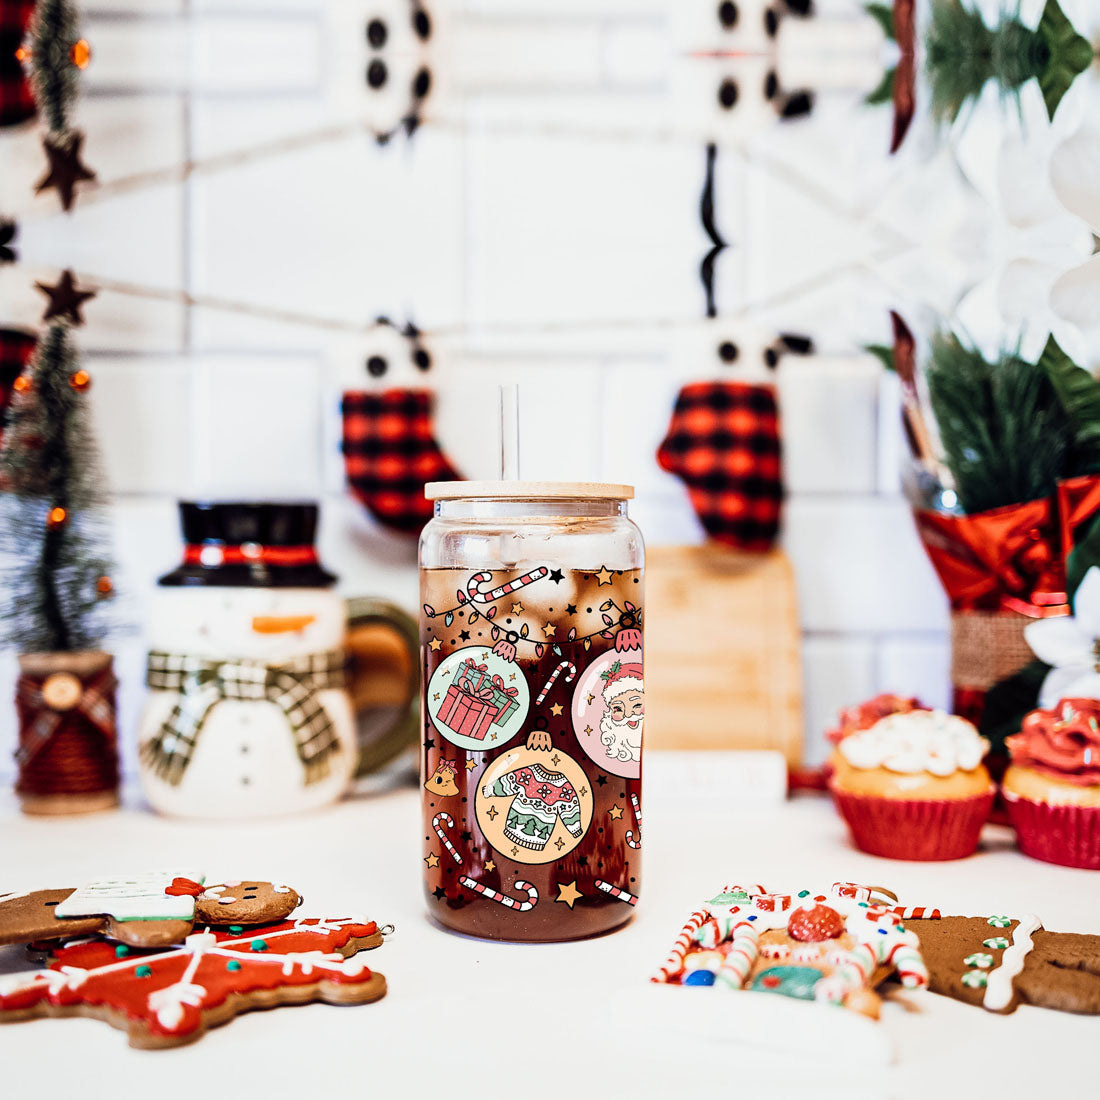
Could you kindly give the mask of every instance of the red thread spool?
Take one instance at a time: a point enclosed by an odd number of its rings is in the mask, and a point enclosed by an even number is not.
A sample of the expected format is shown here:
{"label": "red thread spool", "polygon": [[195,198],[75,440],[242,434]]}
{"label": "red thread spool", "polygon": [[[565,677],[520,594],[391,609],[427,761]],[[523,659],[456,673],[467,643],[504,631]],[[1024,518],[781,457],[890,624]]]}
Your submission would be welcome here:
{"label": "red thread spool", "polygon": [[119,766],[116,729],[115,681],[110,654],[93,651],[20,655],[20,675],[16,691],[16,708],[19,720],[18,775],[16,786],[24,812],[42,814],[81,813],[112,807],[118,803]]}

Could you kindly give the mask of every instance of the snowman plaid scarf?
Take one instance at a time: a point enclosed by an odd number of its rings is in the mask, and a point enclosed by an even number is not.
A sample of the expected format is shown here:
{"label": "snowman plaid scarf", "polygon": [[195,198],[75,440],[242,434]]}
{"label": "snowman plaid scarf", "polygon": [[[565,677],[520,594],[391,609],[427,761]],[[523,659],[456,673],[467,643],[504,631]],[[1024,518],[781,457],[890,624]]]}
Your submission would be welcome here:
{"label": "snowman plaid scarf", "polygon": [[179,701],[154,738],[141,747],[142,760],[171,785],[178,784],[190,762],[198,737],[212,708],[223,699],[266,700],[279,706],[286,716],[305,775],[306,785],[319,781],[329,774],[332,754],[340,748],[331,720],[315,694],[318,690],[344,687],[344,662],[339,650],[310,654],[273,666],[256,661],[236,660],[217,662],[196,657],[152,651],[148,656],[146,685],[151,689],[180,693]]}

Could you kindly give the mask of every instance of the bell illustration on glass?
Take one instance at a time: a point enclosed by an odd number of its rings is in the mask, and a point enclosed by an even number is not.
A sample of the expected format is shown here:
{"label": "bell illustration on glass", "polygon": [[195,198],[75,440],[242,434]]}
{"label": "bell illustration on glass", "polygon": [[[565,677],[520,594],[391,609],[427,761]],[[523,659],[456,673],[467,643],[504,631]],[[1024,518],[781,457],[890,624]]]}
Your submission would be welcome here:
{"label": "bell illustration on glass", "polygon": [[138,739],[143,788],[153,808],[168,814],[216,818],[268,816],[314,809],[340,798],[350,779],[357,759],[353,715],[344,684],[345,605],[332,588],[336,578],[321,567],[313,544],[318,508],[310,503],[181,503],[180,508],[185,544],[183,564],[159,580],[148,629],[147,701]]}

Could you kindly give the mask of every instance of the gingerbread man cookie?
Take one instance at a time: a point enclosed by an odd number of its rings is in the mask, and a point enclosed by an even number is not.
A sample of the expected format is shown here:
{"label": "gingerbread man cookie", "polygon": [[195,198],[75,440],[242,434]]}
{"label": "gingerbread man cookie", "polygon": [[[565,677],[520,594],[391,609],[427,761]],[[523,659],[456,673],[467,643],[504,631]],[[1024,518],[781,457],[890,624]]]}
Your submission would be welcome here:
{"label": "gingerbread man cookie", "polygon": [[0,945],[57,940],[102,933],[133,947],[154,947],[178,943],[191,933],[194,925],[257,925],[283,920],[302,902],[300,896],[289,887],[265,882],[241,881],[205,887],[201,873],[182,876],[167,872],[151,872],[124,879],[100,879],[75,889],[40,890],[21,894],[0,895]]}
{"label": "gingerbread man cookie", "polygon": [[917,935],[930,972],[930,988],[934,992],[999,1013],[1010,1013],[1021,1003],[1080,1014],[1100,1015],[1100,935],[1047,932],[1036,916],[1013,917],[998,915],[986,917],[945,916],[938,920],[921,919],[908,922]]}
{"label": "gingerbread man cookie", "polygon": [[46,970],[0,976],[0,1023],[50,1016],[91,1016],[128,1031],[130,1046],[142,1048],[176,1046],[197,1040],[210,1027],[222,1024],[246,1010],[321,1001],[332,1004],[359,1004],[379,999],[386,993],[385,976],[371,971],[355,953],[381,945],[383,937],[375,922],[358,917],[301,919],[269,925],[245,934],[239,924],[222,931],[191,933],[179,944],[153,949],[138,949],[112,943],[100,937],[51,949]]}

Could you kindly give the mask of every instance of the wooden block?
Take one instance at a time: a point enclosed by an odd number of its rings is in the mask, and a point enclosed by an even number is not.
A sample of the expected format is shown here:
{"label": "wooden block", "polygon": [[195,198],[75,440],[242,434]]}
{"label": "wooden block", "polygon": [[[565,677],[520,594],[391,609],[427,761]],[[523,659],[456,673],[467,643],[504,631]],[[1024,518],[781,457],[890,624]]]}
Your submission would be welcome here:
{"label": "wooden block", "polygon": [[787,557],[779,550],[763,555],[742,554],[712,544],[692,547],[659,547],[647,551],[645,622],[646,749],[773,749],[781,752],[792,767],[801,761],[803,727],[799,629],[793,571]]}

